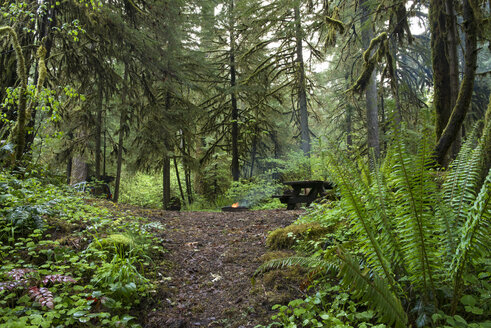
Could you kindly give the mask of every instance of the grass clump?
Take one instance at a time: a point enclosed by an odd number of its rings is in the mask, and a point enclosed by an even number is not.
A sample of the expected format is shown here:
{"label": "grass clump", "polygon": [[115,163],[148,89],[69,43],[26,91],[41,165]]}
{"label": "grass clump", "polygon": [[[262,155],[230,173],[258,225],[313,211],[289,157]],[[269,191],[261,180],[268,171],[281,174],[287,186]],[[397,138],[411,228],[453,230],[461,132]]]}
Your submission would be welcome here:
{"label": "grass clump", "polygon": [[96,247],[102,250],[105,250],[111,253],[125,254],[134,248],[135,244],[134,240],[129,236],[119,233],[114,233],[116,234],[111,234],[106,237],[99,240],[94,241]]}
{"label": "grass clump", "polygon": [[324,235],[330,232],[330,229],[322,226],[318,223],[313,222],[313,223],[294,224],[286,227],[277,229],[270,233],[266,240],[266,246],[272,250],[276,250],[287,249],[291,248],[295,245],[298,240],[306,240],[304,239],[312,240],[319,239]]}

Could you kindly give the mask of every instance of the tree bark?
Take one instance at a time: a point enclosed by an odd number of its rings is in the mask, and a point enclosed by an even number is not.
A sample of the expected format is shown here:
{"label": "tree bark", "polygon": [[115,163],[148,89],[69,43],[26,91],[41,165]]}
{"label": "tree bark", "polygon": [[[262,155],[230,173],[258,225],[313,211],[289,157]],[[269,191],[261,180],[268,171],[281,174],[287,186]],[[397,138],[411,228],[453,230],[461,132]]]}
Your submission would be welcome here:
{"label": "tree bark", "polygon": [[170,157],[165,152],[163,159],[163,209],[166,210],[169,208],[170,200]]}
{"label": "tree bark", "polygon": [[173,159],[175,170],[176,177],[178,184],[178,185],[180,192],[182,201],[185,201],[185,198],[181,182],[178,166],[177,160],[175,156],[174,155]]}
{"label": "tree bark", "polygon": [[101,139],[102,129],[103,95],[103,91],[102,80],[99,76],[99,81],[98,98],[96,102],[96,110],[97,110],[96,114],[95,135],[95,172],[96,180],[100,178],[101,151]]}
{"label": "tree bark", "polygon": [[71,182],[72,168],[72,158],[71,153],[67,159],[66,173],[67,183],[69,186]]}
{"label": "tree bark", "polygon": [[[464,28],[466,37],[465,46],[466,50],[465,55],[465,60],[464,75],[455,105],[447,124],[441,135],[435,148],[435,161],[439,164],[445,166],[445,157],[452,144],[456,139],[460,131],[471,102],[475,76],[477,67],[477,29],[476,22],[473,11],[468,1],[464,0],[463,7]],[[438,89],[435,83],[435,94],[445,94],[452,89]],[[433,54],[437,50],[432,47]],[[437,30],[432,33],[441,32]],[[432,3],[437,2],[436,0],[433,0]],[[433,75],[437,75],[436,70]],[[435,58],[435,53],[432,57]],[[435,77],[435,79],[442,77]],[[433,11],[434,9],[429,8]]]}
{"label": "tree bark", "polygon": [[232,160],[231,169],[232,173],[233,181],[238,181],[240,176],[239,160],[238,141],[239,134],[238,119],[238,110],[236,94],[236,73],[235,50],[235,33],[234,10],[234,0],[229,0],[229,11],[230,19],[229,23],[230,33],[230,74],[231,96],[231,101],[232,111],[231,115],[232,123],[231,139],[232,147]]}
{"label": "tree bark", "polygon": [[352,108],[349,104],[346,109],[346,131],[347,135],[346,139],[348,151],[352,149],[353,142],[352,139]]}
{"label": "tree bark", "polygon": [[[446,0],[445,4],[447,13],[446,17],[448,29],[447,34],[447,55],[449,66],[450,88],[451,88],[450,95],[450,103],[452,110],[456,103],[459,90],[459,62],[457,49],[459,42],[457,27],[457,18],[454,6],[454,0]],[[450,159],[456,158],[461,146],[462,134],[460,130],[451,148]]]}
{"label": "tree bark", "polygon": [[251,158],[251,162],[250,173],[249,177],[252,178],[254,170],[254,167],[257,150],[257,131],[255,131],[254,134],[252,142]]}
{"label": "tree bark", "polygon": [[[170,162],[169,151],[170,147],[167,141],[169,136],[165,136],[164,142],[164,146],[163,167],[163,209],[166,210],[169,208],[171,195],[170,172]],[[165,106],[165,110],[168,112],[171,108],[171,95],[169,90],[166,91]]]}
{"label": "tree bark", "polygon": [[305,156],[310,157],[310,153],[311,149],[310,144],[310,133],[308,119],[307,97],[306,90],[306,86],[305,71],[303,55],[303,32],[301,22],[299,3],[297,1],[294,8],[295,29],[296,47],[296,73],[298,77],[297,85],[298,91],[298,107],[300,122],[301,148]]}
{"label": "tree bark", "polygon": [[[377,160],[380,155],[379,127],[378,118],[377,91],[377,86],[376,73],[374,69],[370,77],[369,81],[365,90],[366,102],[367,132],[367,140],[369,151],[372,152]],[[360,0],[362,33],[362,43],[363,49],[367,49],[373,37],[373,33],[371,24],[367,24],[371,13],[369,6],[369,1],[365,0]]]}
{"label": "tree bark", "polygon": [[182,139],[183,157],[183,161],[185,176],[186,192],[188,199],[188,204],[192,204],[193,202],[192,183],[191,168],[189,163],[189,159],[190,153],[189,146],[190,142],[186,142],[186,138],[184,134],[183,133]]}
{"label": "tree bark", "polygon": [[490,96],[488,105],[485,117],[484,127],[482,141],[481,139],[482,144],[484,157],[482,162],[482,166],[480,174],[480,181],[478,186],[481,187],[488,173],[491,168],[491,96]]}
{"label": "tree bark", "polygon": [[446,43],[447,44],[446,36],[448,31],[446,16],[445,0],[430,0],[429,18],[431,29],[431,42],[434,90],[433,101],[436,117],[435,128],[437,141],[441,136],[450,116],[452,108],[451,104],[452,102],[450,95],[451,90],[450,77],[450,64],[448,60]]}
{"label": "tree bark", "polygon": [[118,143],[117,164],[115,184],[114,193],[113,198],[114,202],[118,202],[119,198],[120,190],[120,185],[122,166],[123,155],[124,145],[124,125],[126,124],[127,108],[127,104],[126,100],[127,94],[128,72],[128,69],[125,64],[124,82],[123,91],[121,97],[122,103],[120,115],[119,130]]}

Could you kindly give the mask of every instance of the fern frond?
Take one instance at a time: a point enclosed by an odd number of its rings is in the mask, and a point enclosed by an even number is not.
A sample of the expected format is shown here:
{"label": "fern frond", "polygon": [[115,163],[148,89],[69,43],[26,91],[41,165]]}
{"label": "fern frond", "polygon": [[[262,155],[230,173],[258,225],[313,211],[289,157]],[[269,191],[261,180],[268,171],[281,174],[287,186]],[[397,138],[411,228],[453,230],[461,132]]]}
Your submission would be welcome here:
{"label": "fern frond", "polygon": [[324,270],[327,272],[339,272],[339,266],[335,263],[328,261],[323,260],[316,257],[309,257],[293,256],[291,257],[282,258],[278,259],[274,259],[263,264],[254,272],[253,277],[257,277],[257,276],[273,270],[282,269],[288,267],[297,266],[297,265],[305,268],[320,269]]}
{"label": "fern frond", "polygon": [[469,213],[468,219],[466,221],[461,234],[461,239],[456,251],[454,258],[451,264],[450,270],[454,283],[454,298],[453,303],[456,303],[460,295],[462,276],[467,266],[473,258],[477,258],[484,255],[489,255],[491,244],[489,237],[491,234],[491,170],[490,170],[482,187]]}
{"label": "fern frond", "polygon": [[369,306],[377,311],[380,315],[381,320],[390,326],[398,328],[403,328],[407,327],[408,318],[402,307],[401,302],[397,296],[392,293],[386,280],[379,277],[376,273],[366,269],[362,270],[358,264],[353,260],[349,254],[340,249],[338,254],[343,263],[340,269],[340,274],[343,285],[351,289],[354,296],[367,302]]}
{"label": "fern frond", "polygon": [[372,181],[376,182],[372,188],[372,192],[376,198],[372,203],[376,207],[377,217],[380,217],[379,230],[385,233],[380,233],[381,242],[384,247],[390,254],[391,261],[396,265],[399,266],[400,262],[403,258],[403,252],[398,238],[394,231],[394,225],[391,219],[394,215],[391,211],[390,204],[394,202],[391,198],[386,184],[384,175],[376,164],[372,174],[373,176]]}
{"label": "fern frond", "polygon": [[476,196],[476,191],[480,173],[481,163],[483,156],[483,148],[481,142],[476,145],[476,128],[462,147],[455,161],[451,164],[449,172],[443,185],[444,200],[450,205],[454,214],[451,224],[453,229],[458,230],[462,227],[467,216],[466,210],[470,207],[467,206],[472,203]]}
{"label": "fern frond", "polygon": [[398,225],[403,250],[404,262],[410,279],[421,291],[424,295],[428,296],[431,287],[434,296],[433,272],[438,266],[438,256],[436,250],[438,243],[436,236],[438,225],[434,218],[434,209],[437,202],[437,187],[428,169],[432,161],[428,137],[424,137],[420,142],[420,148],[417,155],[410,155],[406,149],[404,144],[400,139],[396,139],[395,155],[399,158],[393,165],[390,179],[395,191],[395,202]]}
{"label": "fern frond", "polygon": [[391,288],[396,289],[393,272],[381,246],[378,239],[379,234],[374,219],[374,213],[367,206],[367,201],[371,196],[371,192],[358,173],[351,162],[341,155],[335,158],[332,154],[329,154],[333,176],[341,191],[342,196],[341,200],[351,214],[352,229],[359,235],[361,248],[360,251],[364,253],[368,261],[377,272],[378,274],[382,275],[389,281]]}

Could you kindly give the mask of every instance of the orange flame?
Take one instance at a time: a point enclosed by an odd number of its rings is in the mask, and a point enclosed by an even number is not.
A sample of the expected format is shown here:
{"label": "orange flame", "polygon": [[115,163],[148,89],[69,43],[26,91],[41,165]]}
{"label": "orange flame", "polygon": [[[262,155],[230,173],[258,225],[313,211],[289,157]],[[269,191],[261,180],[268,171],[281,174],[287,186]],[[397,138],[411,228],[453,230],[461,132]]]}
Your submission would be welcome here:
{"label": "orange flame", "polygon": [[237,202],[233,204],[232,203],[231,207],[235,208],[239,207],[239,203]]}

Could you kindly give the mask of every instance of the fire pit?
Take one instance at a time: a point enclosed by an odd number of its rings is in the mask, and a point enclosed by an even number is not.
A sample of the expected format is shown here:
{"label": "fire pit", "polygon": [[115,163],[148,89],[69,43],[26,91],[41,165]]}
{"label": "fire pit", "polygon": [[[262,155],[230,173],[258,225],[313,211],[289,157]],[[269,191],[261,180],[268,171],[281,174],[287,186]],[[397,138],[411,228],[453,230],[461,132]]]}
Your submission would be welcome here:
{"label": "fire pit", "polygon": [[222,211],[227,212],[236,212],[247,211],[249,208],[245,206],[240,206],[239,203],[234,203],[234,204],[230,206],[226,206],[222,207]]}

